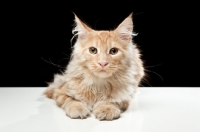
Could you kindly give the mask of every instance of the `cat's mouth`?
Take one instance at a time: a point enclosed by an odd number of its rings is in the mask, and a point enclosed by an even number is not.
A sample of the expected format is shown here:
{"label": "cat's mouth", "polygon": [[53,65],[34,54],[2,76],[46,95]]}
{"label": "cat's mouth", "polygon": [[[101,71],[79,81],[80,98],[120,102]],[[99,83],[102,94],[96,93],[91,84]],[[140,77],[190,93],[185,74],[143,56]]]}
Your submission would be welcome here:
{"label": "cat's mouth", "polygon": [[101,69],[100,72],[106,72],[106,70],[105,69]]}
{"label": "cat's mouth", "polygon": [[105,78],[109,77],[113,74],[108,72],[104,69],[99,70],[98,72],[94,72],[94,73],[97,77],[104,78]]}

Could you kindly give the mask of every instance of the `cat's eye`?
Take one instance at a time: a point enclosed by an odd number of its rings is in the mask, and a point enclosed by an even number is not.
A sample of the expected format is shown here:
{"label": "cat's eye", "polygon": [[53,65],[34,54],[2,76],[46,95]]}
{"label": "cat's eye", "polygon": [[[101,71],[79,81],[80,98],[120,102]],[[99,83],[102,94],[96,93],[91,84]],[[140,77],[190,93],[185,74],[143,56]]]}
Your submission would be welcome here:
{"label": "cat's eye", "polygon": [[93,54],[97,54],[97,49],[93,47],[90,47],[89,50],[90,53]]}
{"label": "cat's eye", "polygon": [[114,55],[118,53],[118,49],[116,48],[112,48],[111,50],[110,48],[109,54]]}

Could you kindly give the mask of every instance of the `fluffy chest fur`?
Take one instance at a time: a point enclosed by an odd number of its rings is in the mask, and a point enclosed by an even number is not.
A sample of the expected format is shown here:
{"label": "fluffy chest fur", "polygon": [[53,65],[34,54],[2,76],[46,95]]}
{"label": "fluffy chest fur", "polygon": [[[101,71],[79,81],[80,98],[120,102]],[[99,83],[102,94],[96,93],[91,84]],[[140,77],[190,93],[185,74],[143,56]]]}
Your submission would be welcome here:
{"label": "fluffy chest fur", "polygon": [[133,94],[135,80],[131,73],[128,71],[122,71],[115,74],[108,78],[101,78],[97,77],[91,73],[80,69],[73,72],[72,71],[73,75],[76,74],[76,76],[72,77],[68,74],[70,74],[69,72],[66,77],[66,82],[67,84],[65,88],[66,94],[67,94],[73,97],[78,100],[86,102],[91,105],[92,105],[99,101],[118,102],[122,101],[123,100],[129,100]]}

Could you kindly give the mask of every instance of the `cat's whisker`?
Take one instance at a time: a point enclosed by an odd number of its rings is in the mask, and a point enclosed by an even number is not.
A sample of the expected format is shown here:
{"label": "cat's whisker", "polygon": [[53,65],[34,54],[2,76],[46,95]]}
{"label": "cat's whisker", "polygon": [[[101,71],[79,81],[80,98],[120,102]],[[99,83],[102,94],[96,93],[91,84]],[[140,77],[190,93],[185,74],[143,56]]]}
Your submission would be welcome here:
{"label": "cat's whisker", "polygon": [[63,54],[70,58],[70,56],[62,52]]}
{"label": "cat's whisker", "polygon": [[145,71],[150,72],[156,74],[159,78],[160,76],[160,78],[162,81],[162,83],[164,79],[161,77],[162,76],[157,73],[146,69],[145,70]]}
{"label": "cat's whisker", "polygon": [[139,86],[146,87],[144,85],[140,84]]}
{"label": "cat's whisker", "polygon": [[159,63],[161,64],[150,66],[145,66],[145,68],[157,67],[158,66],[162,65],[164,63]]}
{"label": "cat's whisker", "polygon": [[62,60],[67,60],[68,59],[69,60],[71,58],[65,58],[61,59],[58,63],[59,65]]}
{"label": "cat's whisker", "polygon": [[66,74],[60,69],[59,71],[60,71],[62,75]]}
{"label": "cat's whisker", "polygon": [[149,84],[151,83],[148,83],[143,77],[142,82],[143,82],[147,84],[151,87],[153,86]]}
{"label": "cat's whisker", "polygon": [[41,59],[48,63],[53,65],[59,68],[64,68],[66,67],[62,67],[59,65],[54,64],[50,59],[49,57],[50,62],[41,57]]}

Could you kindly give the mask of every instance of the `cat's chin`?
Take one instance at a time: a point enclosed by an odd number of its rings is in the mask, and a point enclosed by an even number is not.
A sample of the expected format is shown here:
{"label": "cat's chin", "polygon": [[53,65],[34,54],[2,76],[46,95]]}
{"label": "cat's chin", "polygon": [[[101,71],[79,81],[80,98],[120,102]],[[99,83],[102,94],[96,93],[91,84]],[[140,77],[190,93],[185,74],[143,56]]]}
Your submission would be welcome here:
{"label": "cat's chin", "polygon": [[111,74],[113,73],[101,72],[94,72],[94,75],[100,78],[107,78],[113,75]]}

